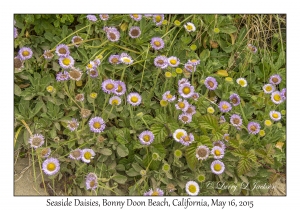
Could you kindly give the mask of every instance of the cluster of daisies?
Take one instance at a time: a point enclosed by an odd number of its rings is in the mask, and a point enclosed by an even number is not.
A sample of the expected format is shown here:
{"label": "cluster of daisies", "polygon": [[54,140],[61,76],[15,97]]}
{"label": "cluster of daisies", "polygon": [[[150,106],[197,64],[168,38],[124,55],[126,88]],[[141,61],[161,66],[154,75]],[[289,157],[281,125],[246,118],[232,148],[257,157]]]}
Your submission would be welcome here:
{"label": "cluster of daisies", "polygon": [[21,70],[24,66],[24,62],[29,59],[32,58],[33,54],[32,50],[30,49],[32,48],[27,47],[23,47],[18,51],[18,55],[14,57],[14,68],[18,70]]}

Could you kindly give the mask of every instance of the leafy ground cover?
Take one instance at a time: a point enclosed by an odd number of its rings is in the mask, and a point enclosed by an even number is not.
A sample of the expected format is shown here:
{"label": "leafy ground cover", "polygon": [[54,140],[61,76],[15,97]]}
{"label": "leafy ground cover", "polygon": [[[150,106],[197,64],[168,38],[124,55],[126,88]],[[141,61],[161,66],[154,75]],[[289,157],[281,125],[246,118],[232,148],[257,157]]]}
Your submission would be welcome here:
{"label": "leafy ground cover", "polygon": [[[15,15],[14,32],[14,100],[15,130],[14,147],[16,159],[29,156],[34,166],[38,165],[42,175],[41,187],[51,186],[53,191],[68,195],[260,195],[267,193],[268,189],[253,187],[259,183],[270,185],[285,175],[286,163],[286,60],[286,20],[284,15],[196,15],[190,14],[120,15],[51,15],[22,15]],[[220,182],[234,187],[217,187]]]}

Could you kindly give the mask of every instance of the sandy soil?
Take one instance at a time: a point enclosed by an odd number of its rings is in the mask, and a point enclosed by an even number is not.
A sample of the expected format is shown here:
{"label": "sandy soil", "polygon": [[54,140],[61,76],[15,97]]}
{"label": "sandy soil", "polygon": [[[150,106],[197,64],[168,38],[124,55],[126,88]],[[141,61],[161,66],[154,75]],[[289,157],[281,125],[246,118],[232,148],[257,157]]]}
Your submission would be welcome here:
{"label": "sandy soil", "polygon": [[[49,196],[48,192],[44,189],[39,186],[42,181],[39,167],[37,165],[36,170],[37,183],[35,184],[34,180],[33,169],[31,163],[30,163],[28,158],[19,158],[16,164],[15,163],[14,182],[14,195],[17,196],[25,196],[23,195],[32,196],[36,196],[40,195],[45,196]],[[275,189],[270,190],[269,195],[276,196],[285,196],[286,194],[286,181],[284,178],[280,178],[282,179],[279,179],[274,183]]]}

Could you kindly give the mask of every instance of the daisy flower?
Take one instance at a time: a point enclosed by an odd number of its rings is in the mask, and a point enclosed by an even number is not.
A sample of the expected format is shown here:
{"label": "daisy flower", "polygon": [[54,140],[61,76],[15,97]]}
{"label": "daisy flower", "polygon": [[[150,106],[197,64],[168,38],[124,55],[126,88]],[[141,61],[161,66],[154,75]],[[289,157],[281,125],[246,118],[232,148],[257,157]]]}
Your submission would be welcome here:
{"label": "daisy flower", "polygon": [[87,64],[86,69],[89,70],[97,67],[96,66],[96,65],[94,61],[91,61]]}
{"label": "daisy flower", "polygon": [[74,160],[78,160],[82,158],[82,150],[78,148],[79,149],[72,150],[69,155],[69,159],[70,158]]}
{"label": "daisy flower", "polygon": [[242,78],[239,78],[235,81],[242,87],[246,87],[247,86],[247,82],[246,79]]}
{"label": "daisy flower", "polygon": [[263,89],[266,94],[270,94],[275,91],[275,89],[274,85],[270,84],[265,84],[263,87]]}
{"label": "daisy flower", "polygon": [[159,50],[164,48],[164,42],[162,38],[158,37],[154,37],[152,38],[150,43],[153,49],[155,50]]}
{"label": "daisy flower", "polygon": [[71,41],[74,45],[75,47],[79,47],[79,46],[83,40],[80,36],[74,36]]}
{"label": "daisy flower", "polygon": [[257,52],[257,48],[253,45],[252,44],[248,44],[247,46],[249,50],[253,53],[256,53]]}
{"label": "daisy flower", "polygon": [[41,156],[42,158],[46,158],[49,157],[50,153],[51,155],[51,149],[48,147],[47,147],[41,150]]}
{"label": "daisy flower", "polygon": [[214,146],[211,151],[211,153],[214,157],[216,159],[222,159],[224,156],[224,151],[221,147],[217,146]]}
{"label": "daisy flower", "polygon": [[271,95],[271,100],[274,102],[272,103],[279,104],[283,102],[283,98],[281,93],[278,91],[274,91]]}
{"label": "daisy flower", "polygon": [[130,16],[133,20],[138,21],[140,21],[142,19],[142,15],[138,14],[131,14]]}
{"label": "daisy flower", "polygon": [[31,146],[32,147],[36,149],[39,147],[41,147],[44,143],[44,136],[40,134],[36,134],[32,135],[29,139],[29,143]]}
{"label": "daisy flower", "polygon": [[140,95],[138,93],[134,92],[132,93],[130,93],[127,97],[127,99],[128,103],[129,103],[134,106],[137,106],[141,103],[142,99]]}
{"label": "daisy flower", "polygon": [[274,85],[276,85],[280,84],[281,80],[282,80],[280,76],[281,75],[276,74],[274,75],[272,75],[269,80],[269,84],[270,83]]}
{"label": "daisy flower", "polygon": [[191,65],[196,66],[200,64],[200,60],[194,59],[190,60],[188,60],[188,63],[193,64]]}
{"label": "daisy flower", "polygon": [[221,124],[226,122],[226,120],[224,116],[220,116],[219,121],[220,125]]}
{"label": "daisy flower", "polygon": [[164,15],[162,14],[154,14],[156,15],[152,15],[153,19],[153,21],[156,25],[157,26],[161,25],[164,19]]}
{"label": "daisy flower", "polygon": [[109,63],[113,64],[114,65],[120,64],[121,63],[120,59],[120,55],[114,54],[116,55],[110,55],[109,59]]}
{"label": "daisy flower", "polygon": [[156,188],[155,190],[150,189],[150,190],[144,193],[144,196],[163,196],[164,194],[164,193],[160,188]]}
{"label": "daisy flower", "polygon": [[130,57],[132,56],[130,56],[126,53],[121,53],[120,57],[120,61],[124,64],[128,64],[128,65],[133,63],[133,59]]}
{"label": "daisy flower", "polygon": [[95,117],[91,119],[90,118],[89,124],[90,130],[95,133],[100,133],[105,129],[106,125],[104,121],[101,117]]}
{"label": "daisy flower", "polygon": [[74,60],[71,56],[67,56],[65,57],[61,57],[59,58],[59,62],[60,66],[64,69],[68,69],[74,66]]}
{"label": "daisy flower", "polygon": [[77,81],[79,81],[81,79],[82,75],[82,71],[79,69],[77,68],[73,68],[69,71],[69,75],[70,79]]}
{"label": "daisy flower", "polygon": [[80,102],[84,101],[84,94],[78,94],[75,96],[75,100],[78,102]]}
{"label": "daisy flower", "polygon": [[94,155],[95,157],[95,152],[91,149],[86,149],[88,148],[84,149],[83,148],[82,153],[81,160],[86,163],[90,163],[91,159],[93,159]]}
{"label": "daisy flower", "polygon": [[187,193],[192,196],[195,196],[199,194],[200,190],[200,188],[198,184],[194,181],[188,181],[186,184],[185,188]]}
{"label": "daisy flower", "polygon": [[96,22],[97,21],[97,17],[94,15],[87,15],[87,17],[86,15],[87,19],[93,22]]}
{"label": "daisy flower", "polygon": [[174,131],[173,136],[174,140],[178,142],[179,142],[182,136],[187,136],[187,132],[183,129],[178,129]]}
{"label": "daisy flower", "polygon": [[178,82],[178,86],[185,84],[187,84],[191,85],[188,79],[184,78],[180,79]]}
{"label": "daisy flower", "polygon": [[126,87],[125,83],[119,80],[117,80],[116,82],[115,80],[115,85],[116,83],[117,87],[114,92],[114,94],[119,95],[119,96],[124,95],[126,91]]}
{"label": "daisy flower", "polygon": [[199,97],[199,93],[194,93],[192,96],[192,98],[196,101],[197,101]]}
{"label": "daisy flower", "polygon": [[152,132],[147,130],[145,131],[144,131],[138,136],[140,137],[138,137],[141,143],[141,144],[146,145],[150,145],[154,140],[154,136]]}
{"label": "daisy flower", "polygon": [[252,134],[257,134],[260,130],[260,124],[255,122],[249,122],[247,128],[249,133]]}
{"label": "daisy flower", "polygon": [[109,19],[109,15],[107,14],[100,14],[99,16],[101,20],[105,21]]}
{"label": "daisy flower", "polygon": [[64,44],[61,44],[56,47],[56,51],[55,51],[58,56],[61,57],[65,57],[69,56],[70,53],[69,48],[68,46]]}
{"label": "daisy flower", "polygon": [[202,146],[198,146],[196,150],[196,156],[198,160],[206,160],[208,157],[210,152],[208,147],[204,145],[200,145]]}
{"label": "daisy flower", "polygon": [[98,179],[96,174],[94,173],[89,173],[86,177],[85,183],[86,185],[86,189],[89,190],[96,190],[98,186],[98,184],[97,179]]}
{"label": "daisy flower", "polygon": [[54,56],[54,54],[49,50],[45,50],[43,54],[43,57],[47,60],[51,60]]}
{"label": "daisy flower", "polygon": [[14,68],[16,69],[20,69],[24,67],[23,65],[23,61],[20,57],[19,55],[15,57],[14,58]]}
{"label": "daisy flower", "polygon": [[190,134],[182,136],[180,139],[179,143],[180,143],[185,146],[189,146],[194,140],[194,137],[192,133],[190,133]]}
{"label": "daisy flower", "polygon": [[116,105],[117,106],[121,104],[121,98],[117,96],[114,96],[109,99],[109,104],[112,105]]}
{"label": "daisy flower", "polygon": [[111,79],[106,79],[108,80],[103,81],[101,85],[103,92],[108,93],[106,94],[114,93],[115,91],[118,87],[118,86],[115,82],[115,81]]}
{"label": "daisy flower", "polygon": [[179,58],[175,57],[176,56],[172,56],[168,58],[168,65],[172,67],[177,67],[180,63],[180,62]]}
{"label": "daisy flower", "polygon": [[82,118],[88,118],[91,114],[91,110],[81,108],[83,109],[80,110],[80,114]]}
{"label": "daisy flower", "polygon": [[282,99],[282,100],[286,100],[286,88],[283,88],[280,93],[281,93]]}
{"label": "daisy flower", "polygon": [[217,88],[218,84],[215,78],[213,77],[207,77],[204,82],[205,86],[210,90],[215,90]]}
{"label": "daisy flower", "polygon": [[189,104],[186,99],[182,100],[181,98],[179,99],[177,104],[175,104],[176,109],[181,110],[184,112],[186,112],[189,107]]}
{"label": "daisy flower", "polygon": [[45,174],[49,175],[53,175],[57,173],[60,169],[60,164],[58,160],[59,159],[53,158],[49,158],[45,160],[42,165],[42,170],[43,170]]}
{"label": "daisy flower", "polygon": [[196,113],[196,107],[190,104],[189,105],[186,111],[184,111],[188,114],[193,115]]}
{"label": "daisy flower", "polygon": [[240,128],[240,127],[242,124],[242,119],[240,115],[234,114],[230,117],[230,123],[234,126],[238,128]]}
{"label": "daisy flower", "polygon": [[229,103],[226,101],[221,101],[219,104],[219,108],[221,112],[229,112],[232,108],[230,104],[231,103]]}
{"label": "daisy flower", "polygon": [[228,135],[227,133],[223,135],[223,139],[227,141],[231,140],[230,139],[229,133]]}
{"label": "daisy flower", "polygon": [[192,115],[185,113],[183,113],[179,115],[178,119],[185,124],[190,123],[192,120]]}
{"label": "daisy flower", "polygon": [[141,33],[141,31],[139,27],[138,26],[134,26],[130,28],[129,32],[129,36],[132,38],[136,38],[140,37]]}
{"label": "daisy flower", "polygon": [[69,80],[69,73],[66,71],[62,72],[60,72],[56,75],[56,79],[59,83],[61,81],[65,81]]}
{"label": "daisy flower", "polygon": [[212,173],[217,174],[215,175],[219,175],[223,173],[225,169],[225,167],[224,163],[218,160],[216,160],[212,162],[211,165],[211,169]]}
{"label": "daisy flower", "polygon": [[120,38],[120,32],[114,27],[107,27],[106,29],[106,33],[107,37],[110,41],[115,42],[119,40]]}
{"label": "daisy flower", "polygon": [[233,106],[238,106],[240,103],[240,98],[238,94],[232,93],[234,94],[231,94],[229,99]]}
{"label": "daisy flower", "polygon": [[190,98],[194,93],[194,87],[192,85],[186,84],[182,84],[181,86],[180,84],[178,91],[180,95],[184,98]]}
{"label": "daisy flower", "polygon": [[159,68],[164,69],[168,67],[168,61],[166,56],[157,56],[154,60],[154,65]]}
{"label": "daisy flower", "polygon": [[186,64],[185,62],[184,68],[185,70],[192,73],[193,71],[194,73],[196,69],[195,65],[194,65],[191,63],[187,62]]}
{"label": "daisy flower", "polygon": [[170,91],[166,91],[162,96],[162,99],[166,101],[172,102],[172,101],[176,100],[176,96],[171,94],[170,95]]}
{"label": "daisy flower", "polygon": [[216,146],[220,147],[224,152],[226,148],[226,147],[223,141],[219,140],[214,142],[213,143],[214,148]]}
{"label": "daisy flower", "polygon": [[196,29],[195,25],[193,23],[189,22],[187,22],[184,26],[185,29],[189,32],[194,32]]}
{"label": "daisy flower", "polygon": [[274,110],[272,111],[270,111],[269,116],[270,114],[270,118],[274,121],[279,121],[281,118],[281,113]]}
{"label": "daisy flower", "polygon": [[80,125],[79,124],[77,120],[78,119],[72,118],[72,120],[68,121],[68,125],[67,126],[71,132],[75,130],[76,129],[78,129],[76,128]]}
{"label": "daisy flower", "polygon": [[92,78],[97,78],[99,75],[98,71],[95,69],[91,69],[87,71],[87,74]]}
{"label": "daisy flower", "polygon": [[211,114],[212,114],[216,111],[215,110],[214,108],[210,106],[210,107],[207,108],[207,112]]}
{"label": "daisy flower", "polygon": [[18,54],[19,56],[23,61],[31,58],[33,54],[32,50],[28,47],[23,47],[19,50]]}

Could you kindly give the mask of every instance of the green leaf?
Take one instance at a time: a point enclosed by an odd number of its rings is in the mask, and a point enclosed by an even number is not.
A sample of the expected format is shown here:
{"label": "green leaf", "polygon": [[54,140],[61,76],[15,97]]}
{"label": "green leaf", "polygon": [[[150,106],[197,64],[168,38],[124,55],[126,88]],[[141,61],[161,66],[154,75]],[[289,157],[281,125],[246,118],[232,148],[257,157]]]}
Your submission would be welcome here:
{"label": "green leaf", "polygon": [[207,145],[205,146],[211,147],[212,145],[212,143],[209,137],[205,135],[201,135],[201,136],[194,135],[196,141],[200,143],[202,145]]}
{"label": "green leaf", "polygon": [[103,148],[99,150],[99,153],[105,155],[106,156],[110,156],[112,153],[113,152],[109,149],[107,148]]}
{"label": "green leaf", "polygon": [[233,33],[237,32],[237,28],[233,25],[226,25],[228,26],[223,26],[218,29],[220,29],[220,33],[232,34]]}
{"label": "green leaf", "polygon": [[212,115],[207,115],[209,114],[202,116],[199,121],[200,123],[200,127],[202,128],[214,130],[218,130],[218,121],[216,117]]}
{"label": "green leaf", "polygon": [[119,129],[114,131],[114,133],[115,133],[117,137],[116,139],[119,143],[124,145],[124,144],[128,143],[128,140],[130,136],[129,129],[125,128],[121,129]]}
{"label": "green leaf", "polygon": [[129,150],[128,149],[125,145],[121,144],[120,143],[117,147],[117,152],[120,157],[125,157],[129,154]]}
{"label": "green leaf", "polygon": [[119,174],[115,175],[112,177],[113,180],[120,184],[125,184],[126,180],[127,182],[127,177]]}
{"label": "green leaf", "polygon": [[40,111],[44,104],[42,101],[38,101],[35,107],[32,112],[31,114],[30,112],[29,118],[32,118]]}
{"label": "green leaf", "polygon": [[154,141],[157,143],[160,143],[165,141],[165,139],[168,135],[168,133],[166,127],[165,128],[164,124],[157,123],[152,125],[150,130],[152,131],[155,137]]}
{"label": "green leaf", "polygon": [[140,173],[136,171],[132,168],[130,168],[127,172],[126,170],[126,174],[131,177],[132,177],[140,175]]}
{"label": "green leaf", "polygon": [[188,167],[193,171],[195,170],[196,164],[198,161],[198,159],[196,157],[196,151],[197,145],[198,144],[194,143],[190,145],[186,148],[185,156],[188,164]]}
{"label": "green leaf", "polygon": [[14,93],[15,95],[20,96],[21,92],[22,92],[19,86],[15,84],[14,85]]}
{"label": "green leaf", "polygon": [[237,166],[237,169],[238,175],[242,175],[249,172],[249,170],[250,172],[252,168],[251,163],[249,160],[250,159],[244,158],[242,158],[239,162]]}
{"label": "green leaf", "polygon": [[123,164],[119,164],[116,166],[116,170],[121,171],[125,171],[125,166]]}
{"label": "green leaf", "polygon": [[137,163],[133,163],[132,166],[135,170],[135,171],[139,172],[144,169],[138,164]]}
{"label": "green leaf", "polygon": [[207,49],[203,50],[200,54],[200,60],[203,61],[207,60],[210,56],[210,51]]}

